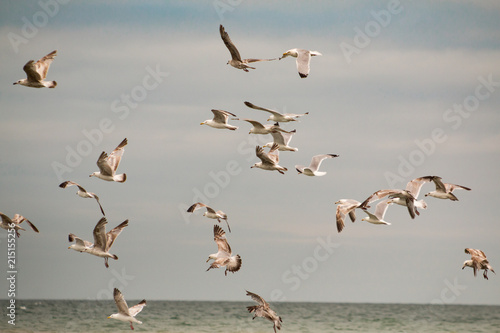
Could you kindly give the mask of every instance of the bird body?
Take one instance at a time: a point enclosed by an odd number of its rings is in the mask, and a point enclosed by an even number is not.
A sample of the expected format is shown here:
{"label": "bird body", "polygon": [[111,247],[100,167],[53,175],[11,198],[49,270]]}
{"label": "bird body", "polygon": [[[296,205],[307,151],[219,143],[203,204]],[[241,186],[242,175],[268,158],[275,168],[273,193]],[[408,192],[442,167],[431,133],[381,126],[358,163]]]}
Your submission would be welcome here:
{"label": "bird body", "polygon": [[[202,125],[207,125],[214,128],[219,129],[224,129],[235,130],[239,128],[237,126],[233,126],[228,124],[228,120],[230,116],[235,117],[237,117],[235,115],[227,111],[221,110],[213,109],[211,110],[214,115],[213,119],[208,119],[201,123],[199,124]],[[230,119],[237,120],[239,119],[238,118],[232,118]]]}
{"label": "bird body", "polygon": [[233,273],[241,269],[242,261],[240,255],[232,255],[232,251],[229,245],[225,236],[225,232],[218,225],[214,225],[213,234],[214,232],[214,240],[218,247],[218,253],[210,254],[206,262],[213,260],[207,271],[214,268],[226,267],[225,273],[226,277],[228,271]]}
{"label": "bird body", "polygon": [[296,58],[296,64],[299,75],[301,78],[305,78],[309,75],[310,69],[310,62],[312,56],[321,56],[321,53],[317,51],[311,51],[303,49],[294,48],[287,51],[283,53],[282,57],[278,58],[280,60],[286,57],[291,56]]}
{"label": "bird body", "polygon": [[327,173],[325,172],[318,171],[321,164],[324,159],[337,157],[340,155],[332,154],[320,154],[322,155],[317,155],[313,156],[310,165],[307,167],[300,165],[296,165],[295,167],[297,171],[301,174],[308,176],[323,176]]}
{"label": "bird body", "polygon": [[442,182],[441,177],[437,176],[433,176],[432,179],[435,185],[435,190],[424,195],[434,197],[440,199],[448,199],[454,201],[458,201],[458,199],[452,192],[456,189],[463,189],[468,191],[472,190],[470,188],[463,186],[454,184],[444,183]]}
{"label": "bird body", "polygon": [[477,276],[477,272],[480,270],[484,270],[483,275],[484,279],[488,280],[487,271],[489,270],[496,274],[493,268],[489,263],[484,252],[480,250],[476,249],[469,248],[465,248],[465,253],[470,254],[472,259],[464,261],[462,269],[469,267],[473,268],[474,276]]}
{"label": "bird body", "polygon": [[27,76],[27,79],[21,79],[14,83],[14,85],[18,84],[23,86],[35,88],[54,88],[58,85],[56,81],[44,81],[48,72],[51,63],[53,62],[54,58],[57,54],[57,50],[55,50],[43,57],[37,61],[31,60],[27,62],[23,68]]}

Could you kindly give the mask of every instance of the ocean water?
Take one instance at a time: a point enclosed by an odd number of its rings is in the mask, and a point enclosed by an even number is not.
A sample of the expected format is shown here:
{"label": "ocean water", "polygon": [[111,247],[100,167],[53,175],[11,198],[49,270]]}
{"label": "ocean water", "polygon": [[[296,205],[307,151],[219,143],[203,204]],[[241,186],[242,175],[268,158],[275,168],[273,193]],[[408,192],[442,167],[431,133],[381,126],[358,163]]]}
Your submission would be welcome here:
{"label": "ocean water", "polygon": [[[271,303],[273,309],[283,318],[282,332],[464,332],[500,332],[500,306],[435,305],[382,304],[297,303]],[[274,331],[272,323],[262,318],[251,319],[252,315],[247,312],[246,306],[253,304],[250,300],[246,302],[206,302],[184,301],[149,301],[143,311],[136,316],[143,324],[134,324],[136,332],[181,332],[185,333],[204,332],[233,333],[238,332],[257,333]],[[0,332],[109,332],[130,331],[129,324],[106,318],[115,312],[116,308],[113,301],[73,301],[47,300],[17,301],[15,327],[9,324],[6,309],[8,304],[5,300],[1,302],[3,318],[0,323]],[[134,304],[134,300],[129,300],[129,305]]]}

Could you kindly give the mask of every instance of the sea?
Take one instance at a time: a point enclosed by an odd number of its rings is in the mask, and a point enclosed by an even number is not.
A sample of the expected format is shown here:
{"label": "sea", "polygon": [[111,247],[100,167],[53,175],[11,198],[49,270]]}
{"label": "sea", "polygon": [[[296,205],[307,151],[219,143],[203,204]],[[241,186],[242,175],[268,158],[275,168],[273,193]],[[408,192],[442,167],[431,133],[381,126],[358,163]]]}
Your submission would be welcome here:
{"label": "sea", "polygon": [[[343,303],[315,303],[275,302],[270,305],[282,318],[282,327],[280,332],[400,332],[500,332],[500,306],[456,305],[381,304]],[[273,333],[273,323],[263,318],[252,319],[253,315],[247,312],[246,307],[254,302],[164,301],[148,301],[147,306],[136,317],[144,324],[134,324],[135,332],[175,332],[190,333],[201,332],[234,333],[238,332],[255,333]],[[16,300],[15,322],[8,317],[8,300],[1,301],[3,317],[0,323],[0,332],[120,332],[131,331],[128,323],[106,318],[117,310],[113,301],[57,300]],[[133,299],[128,304],[135,304]]]}

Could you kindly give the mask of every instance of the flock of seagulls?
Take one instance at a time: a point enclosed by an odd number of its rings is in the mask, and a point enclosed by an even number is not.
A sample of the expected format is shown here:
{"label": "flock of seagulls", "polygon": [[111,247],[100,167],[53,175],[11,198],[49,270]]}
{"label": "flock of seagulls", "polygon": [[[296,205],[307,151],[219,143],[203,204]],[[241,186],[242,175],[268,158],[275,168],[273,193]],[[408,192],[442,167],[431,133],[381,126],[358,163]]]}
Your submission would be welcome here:
{"label": "flock of seagulls", "polygon": [[[338,233],[343,231],[347,214],[353,223],[356,219],[356,209],[362,209],[368,216],[361,220],[374,224],[391,225],[384,220],[387,210],[393,204],[406,206],[411,219],[421,214],[418,209],[427,209],[427,203],[422,199],[418,199],[422,186],[433,181],[436,189],[425,194],[425,196],[454,201],[459,199],[452,193],[458,189],[470,191],[468,187],[453,184],[443,183],[440,176],[424,176],[409,181],[405,189],[384,189],[376,191],[362,202],[352,199],[341,199],[336,202],[336,224]],[[270,113],[268,120],[273,124],[264,124],[258,121],[246,118],[242,120],[253,125],[248,134],[271,135],[274,140],[262,146],[256,146],[255,154],[260,161],[250,167],[284,174],[289,169],[279,164],[279,152],[295,152],[299,149],[289,145],[296,130],[286,130],[280,127],[280,123],[295,122],[309,112],[301,114],[281,113],[274,110],[257,106],[245,100],[244,104],[249,108]],[[71,233],[67,236],[71,244],[68,249],[104,258],[105,268],[109,268],[108,259],[118,260],[118,256],[109,252],[115,240],[128,224],[126,220],[106,233],[107,220],[98,196],[94,193],[86,190],[76,182],[69,180],[58,185],[63,189],[73,186],[78,188],[77,195],[83,198],[94,198],[98,204],[102,216],[93,229],[93,243],[82,239]],[[242,59],[239,52],[222,25],[219,28],[220,35],[231,56],[227,64],[246,72],[256,68],[249,65],[256,62],[280,60],[289,56],[296,58],[296,65],[300,78],[305,78],[309,75],[311,57],[322,56],[320,52],[294,48],[284,52],[281,58],[261,59]],[[217,248],[217,252],[209,255],[207,261],[212,261],[207,271],[218,268],[225,268],[224,274],[238,272],[242,266],[242,260],[239,254],[233,254],[224,230],[218,225],[214,224],[213,235]],[[123,183],[127,178],[126,173],[116,174],[127,143],[126,137],[109,155],[103,151],[97,161],[98,170],[89,175],[105,181]],[[34,88],[56,88],[56,81],[45,81],[50,66],[57,54],[56,50],[37,61],[29,60],[23,68],[28,78],[13,83]],[[146,306],[146,299],[129,308],[121,292],[115,287],[114,298],[118,311],[107,318],[131,323],[129,328],[134,329],[133,323],[143,324],[134,317]],[[272,321],[274,332],[281,329],[282,320],[262,297],[248,290],[246,295],[251,297],[258,305],[247,306],[248,312],[254,314],[253,318],[262,317]],[[495,273],[482,250],[466,248],[465,252],[471,255],[471,259],[464,262],[462,268],[471,267],[476,277],[477,271],[484,270],[483,277],[488,280],[487,271]],[[213,118],[200,123],[217,129],[238,130],[238,126],[229,125],[228,120],[240,120],[234,113],[212,108]],[[308,176],[324,176],[326,172],[318,170],[325,159],[338,158],[339,154],[319,154],[313,156],[309,166],[294,165],[298,174]],[[19,225],[25,221],[36,233],[40,232],[29,220],[18,214],[12,219],[0,212],[1,221],[0,226],[4,229],[14,229],[18,238],[20,231],[26,231]],[[198,202],[190,206],[186,212],[193,213],[197,210],[205,208],[203,216],[219,221],[224,220],[230,233],[227,214],[220,210],[216,211],[204,203]],[[378,201],[373,213],[369,211],[372,203]],[[266,153],[265,148],[270,148]]]}

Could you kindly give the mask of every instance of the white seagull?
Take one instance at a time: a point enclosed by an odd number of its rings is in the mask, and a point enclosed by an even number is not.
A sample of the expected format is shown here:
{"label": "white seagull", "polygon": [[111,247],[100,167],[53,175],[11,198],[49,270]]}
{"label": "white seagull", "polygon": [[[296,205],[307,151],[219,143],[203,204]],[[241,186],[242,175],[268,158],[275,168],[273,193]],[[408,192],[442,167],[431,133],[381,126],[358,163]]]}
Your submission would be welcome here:
{"label": "white seagull", "polygon": [[220,219],[225,220],[225,221],[228,227],[229,232],[231,232],[228,222],[228,220],[227,216],[222,210],[216,211],[210,207],[205,204],[198,202],[199,203],[195,203],[188,208],[187,212],[192,213],[196,210],[200,209],[204,207],[206,208],[206,212],[202,214],[208,218],[215,219],[220,223]]}
{"label": "white seagull", "polygon": [[366,208],[368,204],[374,201],[378,200],[387,196],[391,199],[399,198],[397,200],[401,201],[400,205],[406,206],[411,218],[414,219],[416,210],[415,205],[416,198],[407,190],[391,189],[386,189],[384,190],[380,190],[375,192],[369,197],[361,204],[361,208]]}
{"label": "white seagull", "polygon": [[62,188],[64,188],[63,189],[70,186],[74,186],[73,185],[78,187],[77,195],[83,198],[94,198],[97,202],[101,211],[102,215],[105,216],[105,214],[99,200],[99,198],[95,193],[86,191],[83,187],[76,183],[72,181],[65,181],[58,186]]}
{"label": "white seagull", "polygon": [[105,226],[107,222],[106,218],[104,217],[99,220],[94,229],[93,232],[94,243],[83,240],[71,233],[68,235],[69,242],[76,242],[67,248],[80,252],[85,252],[105,259],[105,267],[108,268],[108,257],[118,261],[118,258],[115,254],[108,253],[116,238],[127,225],[128,227],[128,220],[126,220],[116,227],[107,233],[106,234]]}
{"label": "white seagull", "polygon": [[361,220],[364,221],[374,224],[381,224],[390,225],[391,223],[384,221],[384,217],[387,209],[390,203],[391,204],[391,199],[385,199],[377,204],[375,210],[373,214],[369,212],[364,208],[360,208],[365,212],[369,215]]}
{"label": "white seagull", "polygon": [[440,176],[435,176],[431,178],[435,185],[435,190],[424,195],[434,197],[440,199],[449,199],[453,201],[458,201],[458,199],[452,192],[457,189],[461,189],[469,191],[472,189],[464,186],[453,184],[443,183]]}
{"label": "white seagull", "polygon": [[302,165],[296,165],[295,167],[299,174],[303,174],[307,176],[322,176],[326,174],[326,172],[322,172],[318,171],[319,168],[321,164],[324,159],[337,157],[340,155],[334,154],[320,154],[322,155],[317,155],[313,156],[310,165],[306,167]]}
{"label": "white seagull", "polygon": [[209,267],[207,271],[214,268],[226,267],[225,273],[226,277],[228,271],[233,273],[237,271],[241,268],[242,262],[241,257],[238,255],[233,256],[231,248],[229,245],[225,236],[225,232],[218,225],[214,225],[214,240],[218,247],[218,253],[210,254],[206,262],[209,262],[210,260],[214,260]]}
{"label": "white seagull", "polygon": [[296,64],[299,75],[301,78],[305,78],[308,76],[310,69],[310,61],[312,56],[321,56],[322,54],[317,51],[312,51],[301,49],[294,48],[287,51],[278,59],[280,60],[288,56],[296,57]]}
{"label": "white seagull", "polygon": [[251,168],[260,168],[264,170],[268,170],[271,171],[276,170],[283,175],[285,170],[286,172],[288,169],[279,165],[278,164],[279,160],[278,145],[275,143],[267,154],[262,147],[256,145],[256,155],[261,161],[254,164]]}
{"label": "white seagull", "polygon": [[252,306],[247,306],[248,313],[254,313],[252,320],[258,317],[262,317],[267,319],[274,324],[273,328],[275,333],[276,333],[276,329],[280,330],[282,321],[281,317],[276,314],[276,312],[271,309],[269,304],[260,296],[252,292],[246,291],[247,293],[246,295],[251,297],[255,301],[259,304]]}
{"label": "white seagull", "polygon": [[281,151],[291,151],[295,152],[298,151],[298,148],[289,146],[290,140],[291,142],[292,136],[296,133],[296,129],[286,133],[280,132],[274,132],[270,133],[275,141],[267,143],[262,147],[271,147],[275,144],[279,145],[278,146],[278,150]]}
{"label": "white seagull", "polygon": [[297,121],[298,118],[305,115],[309,114],[309,112],[303,113],[305,114],[280,113],[274,110],[269,109],[257,106],[247,101],[243,102],[247,107],[252,108],[258,110],[265,111],[271,113],[271,115],[268,120],[268,121],[281,122],[286,122]]}
{"label": "white seagull", "polygon": [[221,24],[219,29],[221,37],[224,43],[228,49],[231,55],[231,60],[226,63],[238,69],[242,69],[243,71],[248,72],[248,69],[256,69],[253,67],[248,66],[248,63],[264,61],[269,61],[276,60],[276,58],[272,59],[242,59],[238,50],[232,41],[222,25]]}
{"label": "white seagull", "polygon": [[[237,126],[233,126],[228,124],[228,120],[230,116],[235,117],[237,116],[227,111],[221,110],[213,109],[211,110],[214,115],[213,119],[209,119],[204,121],[205,122],[200,123],[200,125],[207,125],[214,128],[220,129],[224,129],[235,130],[239,128]],[[237,118],[230,118],[233,120],[240,120]]]}
{"label": "white seagull", "polygon": [[12,227],[15,231],[17,237],[21,237],[20,236],[19,230],[26,231],[26,230],[19,225],[23,222],[26,221],[28,225],[32,228],[32,230],[38,233],[39,233],[39,231],[29,220],[22,216],[18,214],[15,214],[13,218],[11,219],[7,216],[4,214],[0,212],[1,221],[0,222],[0,227],[6,230],[12,229]]}
{"label": "white seagull", "polygon": [[257,121],[249,119],[241,119],[248,122],[252,124],[253,126],[250,130],[249,134],[270,134],[277,131],[280,131],[286,133],[290,133],[280,127],[278,122],[277,122],[273,124],[263,124]]}
{"label": "white seagull", "polygon": [[477,276],[477,271],[484,270],[483,274],[483,278],[488,279],[487,275],[487,271],[489,270],[496,274],[489,262],[486,258],[486,256],[483,251],[476,249],[469,248],[465,248],[465,253],[470,254],[472,259],[464,261],[462,269],[466,267],[472,267],[474,272],[474,276]]}
{"label": "white seagull", "polygon": [[346,215],[350,215],[349,216],[352,222],[355,222],[356,218],[355,211],[356,208],[360,208],[361,203],[359,201],[352,199],[341,199],[334,203],[337,204],[336,215],[336,221],[337,229],[339,233],[344,229],[345,225],[344,223]]}
{"label": "white seagull", "polygon": [[109,319],[114,319],[122,321],[129,322],[131,330],[134,330],[133,323],[141,324],[143,323],[134,317],[143,310],[142,309],[146,306],[146,300],[143,300],[137,304],[129,308],[121,292],[116,288],[114,288],[114,300],[118,309],[118,313],[115,313],[107,317]]}
{"label": "white seagull", "polygon": [[97,161],[97,165],[100,171],[92,173],[89,177],[95,176],[96,177],[107,181],[124,182],[126,181],[126,174],[115,174],[118,167],[124,152],[124,148],[128,142],[126,137],[112,152],[109,156],[103,151],[99,157]]}
{"label": "white seagull", "polygon": [[29,87],[38,88],[55,88],[58,82],[54,81],[44,81],[48,72],[50,64],[51,64],[57,54],[57,50],[53,51],[37,61],[31,60],[26,63],[23,68],[27,76],[27,79],[21,79],[14,83],[14,85],[18,84]]}

